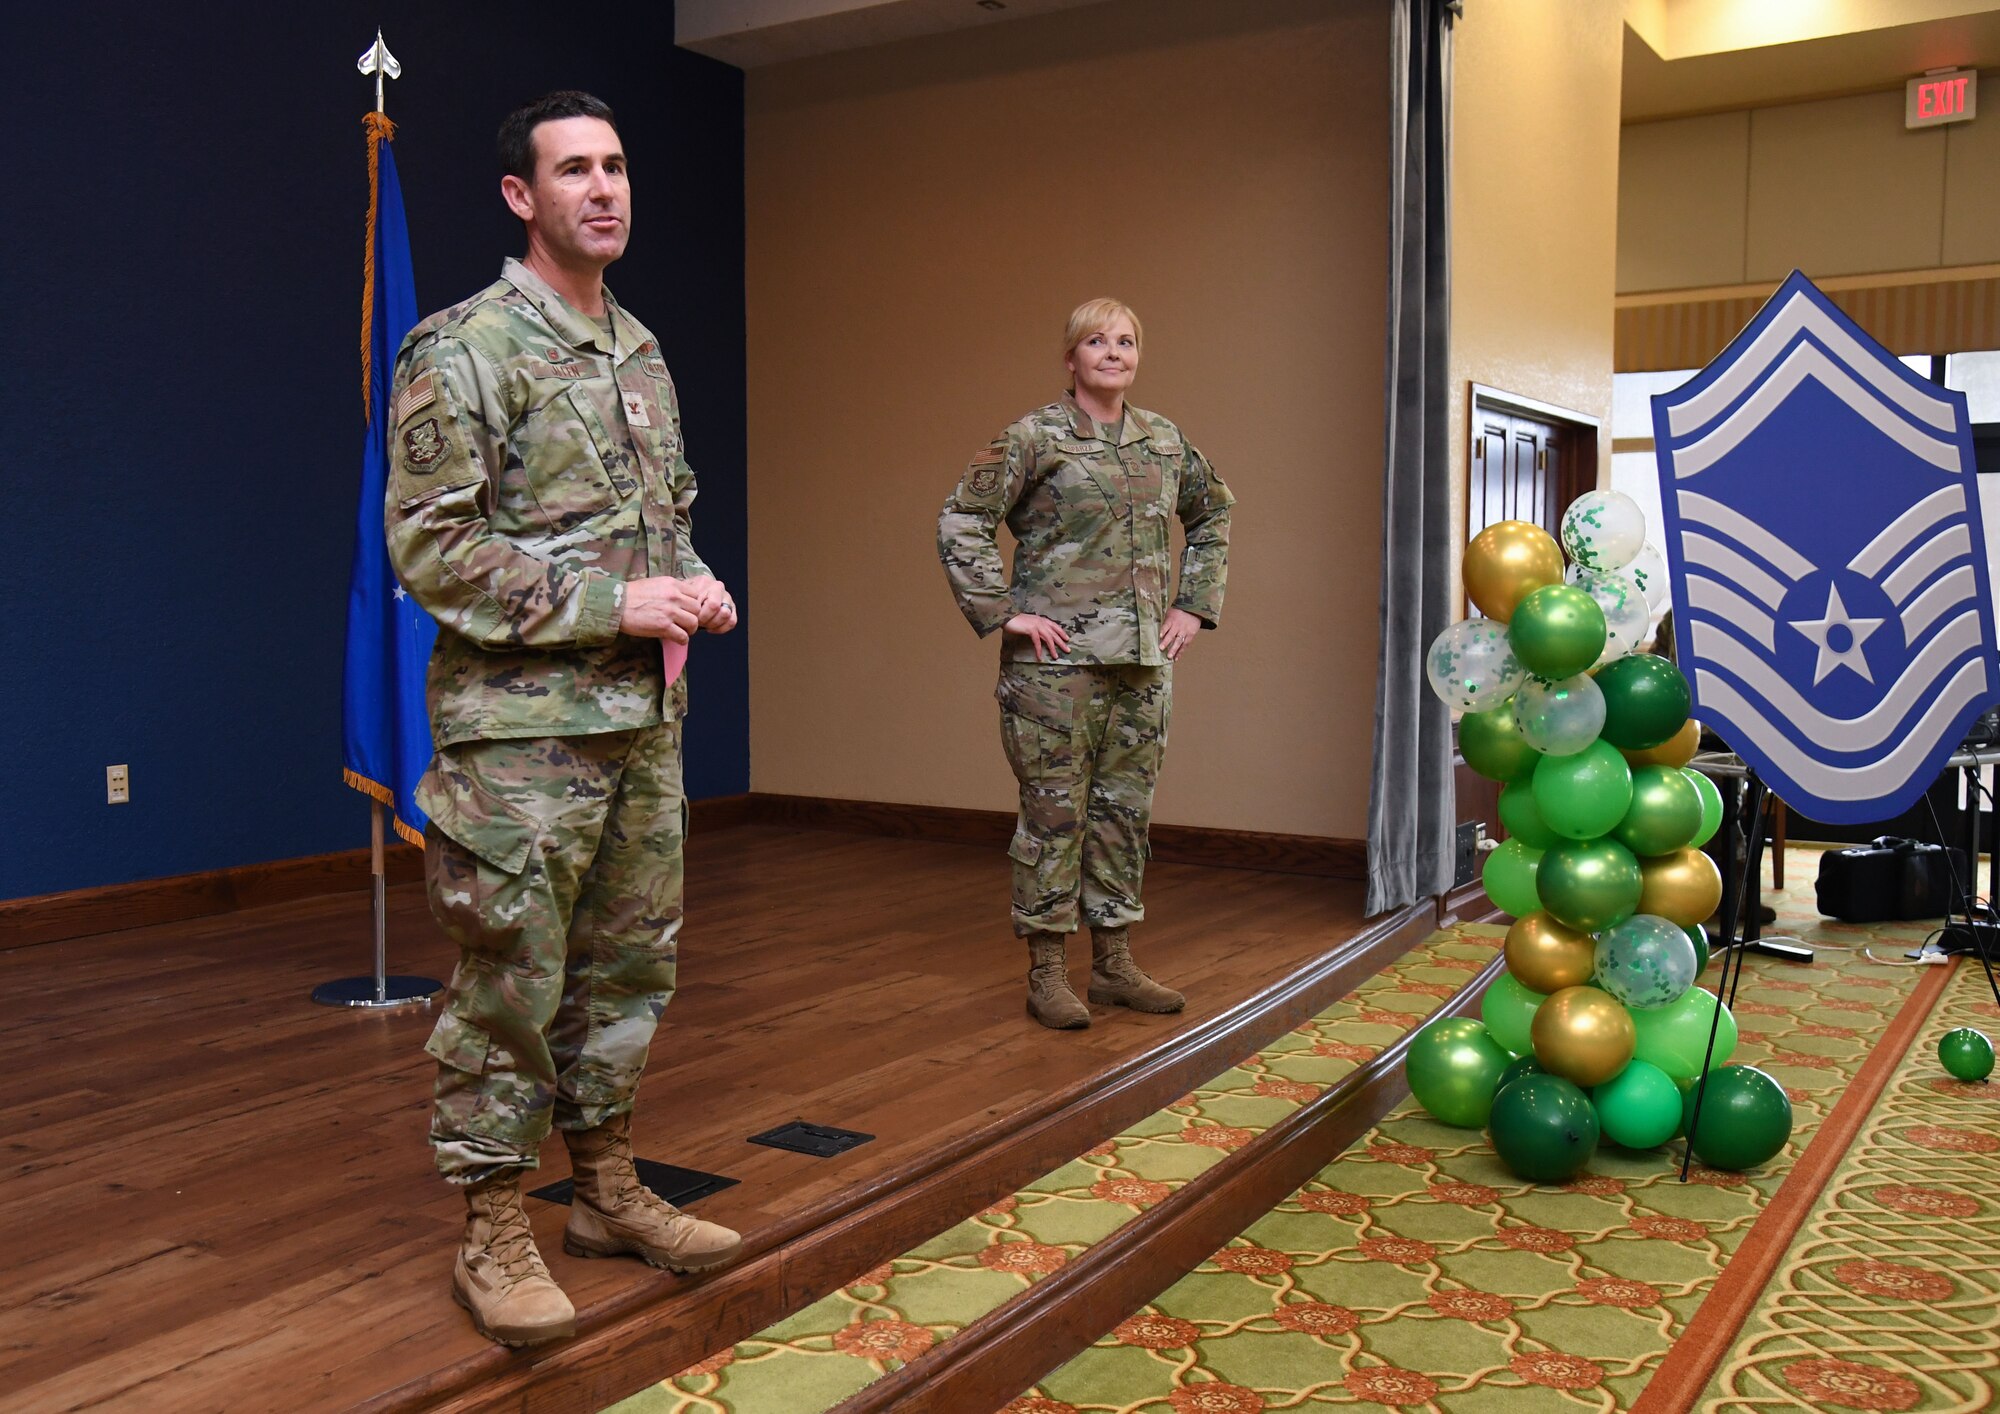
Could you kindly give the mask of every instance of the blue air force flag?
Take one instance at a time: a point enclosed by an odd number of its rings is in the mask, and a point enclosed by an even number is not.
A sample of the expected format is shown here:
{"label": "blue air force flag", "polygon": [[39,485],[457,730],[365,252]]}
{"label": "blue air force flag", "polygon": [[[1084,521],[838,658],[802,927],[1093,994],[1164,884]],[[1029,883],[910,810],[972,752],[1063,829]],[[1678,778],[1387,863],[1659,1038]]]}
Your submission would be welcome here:
{"label": "blue air force flag", "polygon": [[1693,688],[1694,715],[1722,736],[1792,807],[1831,823],[1862,823],[1890,818],[1915,803],[2000,686],[1995,667],[1995,629],[1965,397],[1920,378],[1858,327],[1801,274],[1795,271],[1736,339],[1696,379],[1652,401],[1680,663]]}
{"label": "blue air force flag", "polygon": [[392,151],[384,133],[379,145],[379,188],[375,223],[367,424],[364,438],[355,545],[350,577],[343,694],[343,763],[346,782],[389,807],[397,834],[420,846],[426,818],[413,799],[415,786],[431,758],[433,748],[425,701],[425,672],[437,631],[434,623],[398,583],[387,554],[383,511],[387,472],[388,391],[398,348],[418,319],[405,217]]}

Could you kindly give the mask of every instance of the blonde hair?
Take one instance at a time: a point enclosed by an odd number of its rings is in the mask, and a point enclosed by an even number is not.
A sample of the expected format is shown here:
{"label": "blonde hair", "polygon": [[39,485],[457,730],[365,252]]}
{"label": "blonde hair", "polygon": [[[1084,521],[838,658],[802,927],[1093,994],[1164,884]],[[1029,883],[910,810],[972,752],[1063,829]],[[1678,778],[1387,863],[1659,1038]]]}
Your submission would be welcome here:
{"label": "blonde hair", "polygon": [[1105,329],[1120,316],[1129,320],[1132,326],[1136,351],[1143,352],[1143,330],[1138,316],[1128,305],[1116,299],[1105,297],[1087,301],[1076,307],[1068,317],[1062,353],[1065,360],[1088,336]]}

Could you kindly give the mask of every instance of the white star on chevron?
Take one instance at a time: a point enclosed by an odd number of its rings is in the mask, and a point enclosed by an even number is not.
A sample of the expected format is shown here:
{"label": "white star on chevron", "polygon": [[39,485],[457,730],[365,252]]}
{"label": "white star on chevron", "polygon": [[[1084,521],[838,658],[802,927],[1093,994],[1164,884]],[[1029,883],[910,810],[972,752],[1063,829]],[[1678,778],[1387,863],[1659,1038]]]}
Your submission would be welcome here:
{"label": "white star on chevron", "polygon": [[409,598],[406,591],[399,583],[393,586],[392,592],[394,600],[399,603]]}
{"label": "white star on chevron", "polygon": [[[1879,618],[1865,619],[1852,617],[1843,604],[1836,585],[1830,585],[1828,601],[1824,616],[1820,619],[1789,621],[1791,625],[1815,644],[1818,649],[1814,680],[1815,687],[1837,667],[1846,666],[1872,684],[1873,678],[1863,650],[1863,644],[1885,621]],[[1836,630],[1845,630],[1847,645],[1843,648],[1834,648],[1831,642]]]}

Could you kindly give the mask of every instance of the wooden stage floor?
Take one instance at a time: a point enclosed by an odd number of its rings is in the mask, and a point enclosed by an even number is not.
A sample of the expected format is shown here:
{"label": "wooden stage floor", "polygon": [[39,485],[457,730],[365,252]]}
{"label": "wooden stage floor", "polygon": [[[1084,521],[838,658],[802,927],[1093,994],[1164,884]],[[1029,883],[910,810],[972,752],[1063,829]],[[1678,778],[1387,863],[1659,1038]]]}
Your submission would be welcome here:
{"label": "wooden stage floor", "polygon": [[[364,969],[369,928],[366,894],[344,895],[0,953],[0,1065],[12,1079],[0,1108],[0,1408],[150,1410],[523,1407],[595,1409],[955,1222],[984,1203],[975,1174],[977,1150],[1006,1148],[1017,1170],[1054,1168],[1103,1134],[1080,1138],[1091,1118],[1043,1126],[1042,1153],[1020,1139],[1061,1098],[1124,1082],[1204,1026],[1218,1035],[1232,1007],[1331,956],[1363,934],[1360,886],[1350,881],[1157,863],[1148,882],[1154,922],[1134,933],[1141,961],[1189,993],[1190,1009],[1178,1018],[1097,1009],[1087,1032],[1053,1033],[1023,1014],[1025,950],[1009,935],[1007,861],[999,850],[752,825],[692,840],[681,987],[654,1046],[636,1117],[640,1154],[737,1179],[699,1214],[743,1230],[763,1264],[698,1280],[672,1277],[627,1260],[586,1261],[565,1256],[558,1237],[564,1208],[530,1202],[545,1257],[606,1349],[591,1373],[565,1384],[534,1384],[537,1361],[487,1344],[447,1290],[462,1205],[432,1170],[424,1138],[433,1066],[421,1052],[432,1010],[370,1016],[312,1006],[314,983]],[[454,951],[431,923],[418,885],[390,890],[391,970],[448,976]],[[879,1136],[829,1161],[746,1144],[746,1137],[797,1117]],[[872,1235],[862,1202],[960,1152],[973,1166],[933,1176],[927,1206]],[[845,1222],[853,1230],[797,1259],[778,1249],[803,1231]],[[546,1147],[537,1185],[567,1175],[559,1138]],[[1087,945],[1071,946],[1080,982]]]}

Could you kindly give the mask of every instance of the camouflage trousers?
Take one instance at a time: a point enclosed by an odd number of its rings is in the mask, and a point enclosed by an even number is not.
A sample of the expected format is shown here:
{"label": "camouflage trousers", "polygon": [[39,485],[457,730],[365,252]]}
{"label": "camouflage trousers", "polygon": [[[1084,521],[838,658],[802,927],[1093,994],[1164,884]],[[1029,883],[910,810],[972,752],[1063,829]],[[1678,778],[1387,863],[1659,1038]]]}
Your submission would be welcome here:
{"label": "camouflage trousers", "polygon": [[1141,900],[1151,809],[1171,716],[1171,666],[1098,666],[1004,662],[998,687],[1003,745],[1019,786],[1019,820],[1009,851],[1013,864],[1012,918],[1016,934],[1123,926],[1143,919]]}
{"label": "camouflage trousers", "polygon": [[675,991],[686,822],[679,721],[651,727],[577,736],[460,742],[440,749],[416,796],[432,821],[426,832],[426,874],[431,912],[461,949],[442,1014],[425,1049],[439,1063],[430,1137],[439,1171],[464,1185],[535,1165],[549,1128],[589,1129],[630,1108],[658,1020]]}

